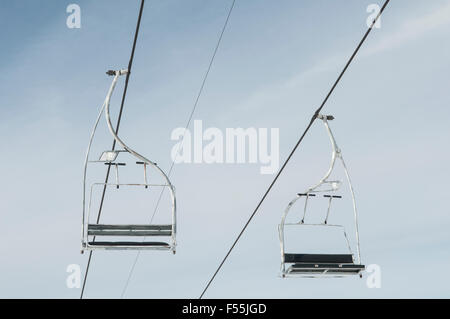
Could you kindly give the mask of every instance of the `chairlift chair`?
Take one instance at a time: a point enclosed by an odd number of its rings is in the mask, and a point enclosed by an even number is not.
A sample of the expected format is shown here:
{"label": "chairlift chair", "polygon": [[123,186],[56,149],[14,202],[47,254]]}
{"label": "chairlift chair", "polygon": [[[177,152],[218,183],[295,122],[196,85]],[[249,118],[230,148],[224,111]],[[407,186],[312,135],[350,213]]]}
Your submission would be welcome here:
{"label": "chairlift chair", "polygon": [[[112,82],[104,102],[97,117],[88,145],[84,167],[83,190],[82,242],[82,251],[98,249],[111,250],[166,250],[175,253],[176,249],[176,201],[175,190],[168,177],[159,166],[132,149],[118,136],[112,124],[110,114],[110,100],[119,77],[128,73],[127,69],[115,71],[107,71],[108,75],[113,76]],[[91,222],[91,214],[93,198],[93,192],[95,187],[113,187],[119,189],[123,187],[166,187],[170,190],[171,204],[171,223],[159,225],[149,224],[99,224]],[[99,122],[104,112],[109,131],[116,142],[122,149],[104,151],[97,160],[90,160],[91,148]],[[127,164],[117,160],[124,155],[131,156],[136,161],[136,165],[142,166],[144,173],[143,181],[139,183],[119,183],[119,168]],[[96,182],[91,184],[88,191],[87,178],[88,166],[102,164],[109,166],[109,170],[114,170],[115,182]],[[164,184],[149,184],[147,177],[148,168],[153,169],[163,177]],[[164,238],[166,240],[155,241],[145,240],[153,237]],[[115,240],[95,240],[99,237],[113,238]],[[143,239],[139,241],[135,237]]]}
{"label": "chairlift chair", "polygon": [[[358,275],[362,276],[365,266],[361,264],[359,235],[358,226],[358,214],[356,206],[355,195],[348,171],[342,156],[342,152],[338,147],[333,134],[328,123],[335,118],[329,115],[326,116],[318,114],[318,118],[322,120],[324,124],[331,142],[332,150],[332,157],[330,166],[324,177],[315,185],[309,188],[303,193],[299,193],[288,205],[283,214],[279,227],[279,235],[281,250],[281,275],[283,278],[288,277],[339,277],[351,275]],[[285,237],[285,226],[306,226],[336,228],[341,229],[345,238],[349,254],[310,254],[286,252]],[[350,190],[352,199],[356,241],[356,259],[353,253],[346,231],[343,225],[328,223],[331,210],[331,205],[333,200],[342,198],[340,195],[336,195],[342,184],[342,181],[336,180],[328,180],[333,171],[337,158],[341,161]],[[328,200],[328,206],[325,219],[323,223],[316,224],[306,223],[308,201],[313,197],[318,197],[321,193],[325,193],[322,197]],[[298,223],[287,223],[286,219],[292,208],[300,198],[304,198],[303,217]]]}

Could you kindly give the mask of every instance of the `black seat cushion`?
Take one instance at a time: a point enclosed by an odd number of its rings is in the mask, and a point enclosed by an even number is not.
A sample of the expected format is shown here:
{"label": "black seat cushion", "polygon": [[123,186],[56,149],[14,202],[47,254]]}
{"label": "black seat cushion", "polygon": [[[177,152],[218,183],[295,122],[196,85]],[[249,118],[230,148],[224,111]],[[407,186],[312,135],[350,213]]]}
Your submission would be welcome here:
{"label": "black seat cushion", "polygon": [[324,264],[328,263],[329,264],[353,264],[353,259],[351,254],[288,254],[288,253],[284,255],[286,263],[305,263]]}

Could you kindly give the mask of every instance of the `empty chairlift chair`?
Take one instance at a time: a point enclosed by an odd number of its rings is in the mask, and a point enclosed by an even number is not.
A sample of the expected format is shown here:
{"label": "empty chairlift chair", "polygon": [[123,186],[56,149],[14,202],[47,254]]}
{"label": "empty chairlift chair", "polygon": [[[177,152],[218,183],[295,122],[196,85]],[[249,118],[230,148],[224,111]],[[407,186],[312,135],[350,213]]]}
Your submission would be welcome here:
{"label": "empty chairlift chair", "polygon": [[[110,111],[110,100],[119,77],[128,73],[127,69],[117,71],[107,71],[108,75],[113,76],[113,80],[95,123],[90,139],[87,151],[84,168],[83,201],[82,232],[82,251],[98,249],[117,250],[167,250],[175,253],[176,249],[176,200],[174,187],[165,173],[153,162],[138,153],[125,144],[116,133],[111,122]],[[122,186],[131,187],[167,187],[170,193],[171,203],[171,223],[159,225],[149,224],[100,224],[92,222],[92,213],[93,191],[95,187],[107,188],[112,187],[118,189]],[[104,112],[107,126],[117,145],[123,148],[118,150],[109,150],[102,153],[98,160],[90,160],[91,148],[99,122]],[[119,183],[119,168],[127,165],[116,160],[121,156],[131,156],[136,164],[143,167],[144,177],[141,183]],[[109,169],[114,171],[114,176],[109,178],[108,182],[100,182],[92,183],[89,190],[87,178],[88,166],[102,164],[109,166]],[[162,177],[164,184],[149,184],[147,180],[147,172],[150,167]],[[155,238],[164,238],[164,240],[147,240]],[[108,240],[100,239],[107,236]],[[109,180],[116,178],[113,182]]]}
{"label": "empty chairlift chair", "polygon": [[[358,229],[358,216],[354,193],[350,178],[340,150],[332,133],[328,121],[335,119],[331,116],[327,116],[319,115],[318,118],[322,120],[328,133],[331,142],[332,150],[332,157],[330,166],[324,177],[315,185],[309,188],[303,193],[299,193],[288,205],[283,215],[279,228],[279,234],[281,249],[281,274],[283,278],[288,277],[319,277],[326,276],[339,277],[347,275],[358,275],[362,276],[365,266],[361,264],[359,236]],[[305,226],[329,227],[342,229],[347,245],[349,254],[309,254],[290,252],[286,252],[285,233],[285,225],[293,226],[295,230]],[[352,199],[356,241],[356,257],[353,253],[347,234],[343,225],[333,224],[328,223],[333,200],[341,198],[336,192],[340,189],[342,182],[338,180],[328,180],[333,170],[337,159],[341,160],[349,187]],[[322,193],[327,193],[322,197],[328,200],[328,207],[325,218],[323,223],[315,224],[309,224],[304,221],[307,216],[308,202],[311,198],[317,197]],[[301,198],[305,199],[303,210],[303,218],[297,223],[287,223],[286,219],[291,210],[294,205]]]}

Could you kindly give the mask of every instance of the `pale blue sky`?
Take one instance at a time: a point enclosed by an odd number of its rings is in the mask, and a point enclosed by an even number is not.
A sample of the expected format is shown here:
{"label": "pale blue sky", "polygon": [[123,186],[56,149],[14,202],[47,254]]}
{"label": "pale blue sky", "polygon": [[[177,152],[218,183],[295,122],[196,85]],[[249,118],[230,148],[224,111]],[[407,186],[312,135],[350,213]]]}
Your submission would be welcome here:
{"label": "pale blue sky", "polygon": [[[332,124],[354,181],[360,214],[361,249],[364,264],[380,264],[382,271],[382,289],[368,289],[361,278],[321,280],[281,280],[278,276],[280,256],[276,229],[284,209],[293,196],[319,179],[329,161],[329,146],[322,127],[316,123],[209,290],[207,297],[240,298],[281,298],[356,297],[369,298],[450,297],[449,256],[448,166],[450,47],[450,0],[392,0],[382,19],[382,27],[373,31],[324,110],[337,118]],[[66,288],[66,266],[72,264],[86,265],[86,255],[80,255],[81,196],[83,159],[91,127],[110,82],[104,71],[127,66],[139,1],[74,1],[81,6],[82,29],[76,30],[66,28],[66,6],[72,2],[19,0],[0,3],[0,69],[0,135],[3,142],[0,193],[1,238],[0,297],[78,298],[80,290]],[[206,127],[280,127],[280,159],[284,160],[366,29],[366,7],[377,0],[282,0],[238,0],[194,118],[202,120]],[[215,0],[164,1],[153,0],[146,3],[121,132],[134,147],[167,170],[170,165],[171,133],[174,128],[185,125],[231,1]],[[177,188],[179,211],[178,255],[150,252],[142,253],[125,296],[132,298],[197,298],[273,177],[259,174],[259,165],[183,165],[176,165],[172,179]],[[130,252],[95,252],[85,297],[119,298],[136,253]],[[119,92],[113,102],[117,109]],[[108,137],[104,149],[112,143]]]}

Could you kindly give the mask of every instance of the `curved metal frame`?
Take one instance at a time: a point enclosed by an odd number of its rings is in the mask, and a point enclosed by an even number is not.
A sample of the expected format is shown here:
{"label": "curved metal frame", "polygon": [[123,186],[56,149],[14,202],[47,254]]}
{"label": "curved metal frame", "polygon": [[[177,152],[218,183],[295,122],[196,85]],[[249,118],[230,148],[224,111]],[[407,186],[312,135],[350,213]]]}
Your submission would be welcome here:
{"label": "curved metal frame", "polygon": [[[326,223],[326,221],[322,224],[306,224],[305,222],[308,200],[311,194],[322,192],[334,192],[340,189],[341,183],[340,181],[333,181],[327,180],[333,171],[337,158],[341,161],[349,187],[352,199],[354,218],[357,255],[357,260],[355,264],[361,264],[358,216],[354,191],[348,171],[343,158],[342,153],[337,144],[328,122],[332,117],[322,115],[318,115],[318,118],[322,120],[326,129],[331,143],[332,151],[331,162],[328,170],[320,181],[315,185],[309,188],[302,194],[298,194],[288,205],[285,210],[278,228],[279,230],[279,234],[281,253],[281,270],[283,275],[287,275],[285,267],[285,242],[284,229],[286,225],[311,226],[316,226],[337,227],[342,228],[350,253],[353,255],[344,225],[331,225]],[[293,206],[302,196],[306,196],[302,221],[295,224],[287,224],[286,221],[287,216]],[[319,188],[323,185],[330,185],[330,188],[321,189]],[[330,205],[327,209],[329,214]]]}
{"label": "curved metal frame", "polygon": [[[171,199],[172,227],[172,236],[171,234],[172,244],[167,248],[175,253],[176,245],[176,200],[175,189],[165,172],[156,164],[132,149],[117,135],[113,127],[110,115],[110,100],[113,93],[119,77],[128,73],[127,69],[116,71],[104,102],[100,110],[93,128],[88,145],[84,164],[83,187],[83,204],[82,227],[82,250],[97,249],[106,248],[104,247],[96,247],[89,245],[87,228],[89,222],[91,202],[92,200],[92,190],[96,185],[111,186],[157,186],[168,187],[170,190]],[[105,116],[108,128],[115,141],[124,149],[115,152],[125,152],[129,153],[144,163],[144,172],[146,172],[146,165],[150,165],[157,170],[167,183],[165,184],[148,184],[146,181],[142,184],[120,184],[117,180],[117,183],[94,183],[91,185],[89,202],[86,208],[87,171],[89,163],[96,163],[100,162],[104,163],[104,161],[90,161],[89,158],[91,148],[97,128],[103,112],[105,112]],[[120,249],[161,249],[161,247],[149,247],[121,246]]]}

